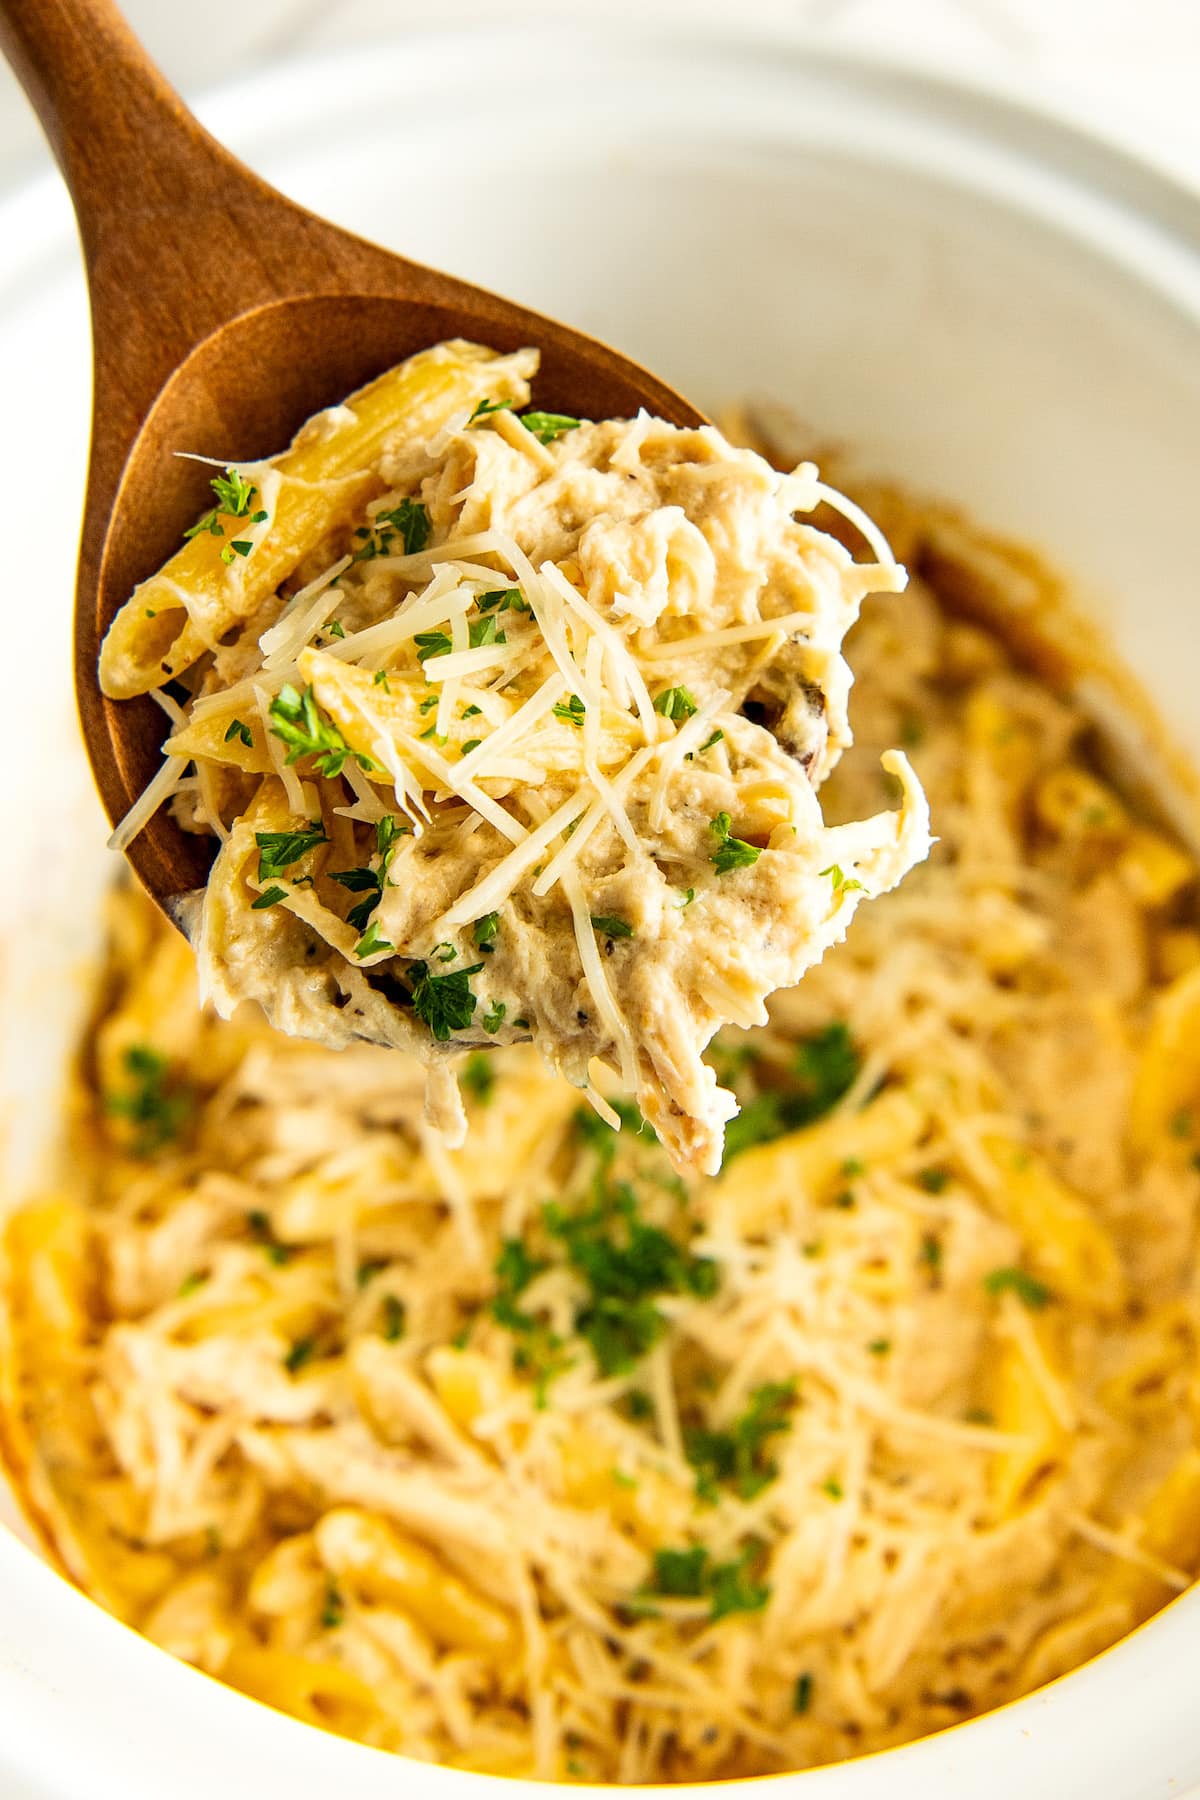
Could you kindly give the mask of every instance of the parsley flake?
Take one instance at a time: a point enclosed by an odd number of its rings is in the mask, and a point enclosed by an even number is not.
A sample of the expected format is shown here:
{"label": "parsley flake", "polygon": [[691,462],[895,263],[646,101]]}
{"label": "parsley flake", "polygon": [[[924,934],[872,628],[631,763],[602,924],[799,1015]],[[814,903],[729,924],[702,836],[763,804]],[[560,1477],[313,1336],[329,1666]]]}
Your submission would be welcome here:
{"label": "parsley flake", "polygon": [[473,937],[476,948],[486,954],[494,954],[494,948],[499,929],[500,916],[498,912],[490,912],[474,922]]}
{"label": "parsley flake", "polygon": [[513,587],[505,589],[490,590],[478,596],[476,603],[480,611],[485,613],[493,610],[526,613],[532,611],[518,587]]}
{"label": "parsley flake", "polygon": [[985,1276],[983,1285],[989,1294],[997,1296],[1010,1291],[1030,1310],[1042,1310],[1050,1300],[1050,1291],[1047,1286],[1023,1269],[1014,1266],[998,1268]]}
{"label": "parsley flake", "polygon": [[666,718],[676,722],[683,721],[694,715],[698,709],[696,701],[689,690],[682,686],[671,686],[659,693],[653,701],[654,710]]}
{"label": "parsley flake", "polygon": [[229,743],[237,737],[246,748],[253,748],[254,742],[252,730],[248,725],[236,717],[230,724],[224,735],[224,742]]}
{"label": "parsley flake", "polygon": [[552,709],[553,716],[580,729],[583,725],[586,711],[585,704],[579,695],[572,694],[566,702],[556,703]]}
{"label": "parsley flake", "polygon": [[314,824],[293,831],[281,832],[256,832],[255,841],[259,851],[257,879],[263,881],[276,877],[316,847],[329,841],[321,824]]}
{"label": "parsley flake", "polygon": [[286,898],[286,889],[279,885],[273,884],[260,893],[251,904],[251,910],[266,910],[273,907]]}
{"label": "parsley flake", "polygon": [[490,414],[512,408],[514,402],[510,399],[503,399],[494,401],[485,399],[479,402],[467,421],[468,425]]}
{"label": "parsley flake", "polygon": [[591,915],[590,922],[595,930],[611,939],[635,937],[633,927],[620,917],[611,915]]}
{"label": "parsley flake", "polygon": [[684,1434],[685,1455],[697,1472],[696,1489],[698,1497],[713,1503],[718,1497],[718,1483],[728,1483],[742,1500],[751,1499],[778,1476],[778,1464],[765,1453],[769,1438],[789,1429],[796,1396],[795,1382],[766,1383],[752,1390],[746,1410],[728,1429],[688,1428]]}
{"label": "parsley flake", "polygon": [[354,948],[354,954],[360,960],[379,953],[395,954],[395,946],[380,935],[378,919],[371,919],[363,935]]}
{"label": "parsley flake", "polygon": [[418,660],[423,663],[432,658],[450,653],[453,647],[450,634],[440,629],[416,633],[414,640],[417,647]]}
{"label": "parsley flake", "polygon": [[483,1051],[475,1051],[468,1056],[460,1076],[460,1081],[474,1101],[481,1105],[489,1104],[497,1080],[488,1054]]}
{"label": "parsley flake", "polygon": [[223,475],[218,475],[211,480],[210,485],[219,503],[222,512],[235,517],[246,516],[257,493],[257,487],[251,484],[234,468],[228,467]]}
{"label": "parsley flake", "polygon": [[760,849],[730,835],[731,816],[728,812],[722,811],[710,822],[709,830],[717,840],[717,846],[710,860],[719,875],[739,868],[753,866],[757,861],[761,853]]}
{"label": "parsley flake", "polygon": [[135,1043],[127,1047],[122,1058],[123,1070],[130,1084],[123,1091],[109,1091],[104,1096],[104,1110],[110,1117],[126,1119],[133,1128],[131,1148],[133,1155],[139,1158],[152,1156],[179,1137],[194,1110],[194,1098],[189,1087],[172,1079],[168,1059],[149,1045]]}
{"label": "parsley flake", "polygon": [[431,975],[426,964],[417,963],[410,966],[411,996],[414,1013],[430,1030],[435,1041],[447,1042],[454,1032],[469,1029],[477,1006],[477,998],[469,986],[469,978],[483,969],[482,963],[439,976]]}
{"label": "parsley flake", "polygon": [[396,1342],[404,1337],[407,1326],[407,1310],[404,1301],[393,1294],[389,1293],[383,1296],[383,1336],[387,1342]]}
{"label": "parsley flake", "polygon": [[339,775],[351,756],[364,772],[373,772],[375,766],[369,757],[350,746],[339,729],[318,706],[311,685],[301,694],[291,683],[284,685],[270,704],[271,732],[288,746],[287,764],[293,764],[305,756],[313,756],[316,774],[331,779]]}
{"label": "parsley flake", "polygon": [[316,1353],[316,1339],[310,1335],[295,1340],[284,1357],[284,1365],[289,1373],[296,1373],[313,1359]]}
{"label": "parsley flake", "polygon": [[473,649],[495,644],[502,645],[507,643],[506,633],[498,629],[496,614],[490,613],[483,617],[469,623],[469,647]]}
{"label": "parsley flake", "polygon": [[834,864],[818,872],[821,877],[830,877],[833,891],[835,895],[848,893],[854,891],[866,891],[862,882],[855,879],[846,877],[840,865]]}
{"label": "parsley flake", "polygon": [[529,411],[521,415],[517,415],[524,426],[545,446],[567,432],[578,428],[582,424],[579,419],[566,415],[537,411]]}

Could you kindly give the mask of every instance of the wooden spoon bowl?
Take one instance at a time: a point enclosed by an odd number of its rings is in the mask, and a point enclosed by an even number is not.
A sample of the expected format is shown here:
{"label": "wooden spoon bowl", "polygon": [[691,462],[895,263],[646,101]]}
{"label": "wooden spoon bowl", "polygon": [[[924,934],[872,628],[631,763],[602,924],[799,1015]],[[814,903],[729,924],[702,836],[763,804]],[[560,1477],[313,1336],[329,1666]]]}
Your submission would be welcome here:
{"label": "wooden spoon bowl", "polygon": [[[281,451],[304,420],[414,352],[449,337],[470,337],[503,352],[534,344],[543,355],[533,398],[539,407],[586,417],[629,416],[641,406],[680,425],[702,423],[702,414],[641,367],[584,334],[473,286],[393,255],[314,216],[268,186],[209,136],[149,61],[109,0],[0,0],[0,42],[42,120],[76,208],[88,276],[94,344],[92,441],[76,592],[74,680],[85,740],[103,802],[112,823],[125,814],[160,766],[164,717],[150,698],[112,703],[99,692],[96,661],[103,634],[130,592],[177,548],[182,531],[209,503],[209,469],[177,454],[185,450],[234,462]],[[163,907],[205,881],[214,844],[181,831],[162,808],[129,847],[129,861]]]}

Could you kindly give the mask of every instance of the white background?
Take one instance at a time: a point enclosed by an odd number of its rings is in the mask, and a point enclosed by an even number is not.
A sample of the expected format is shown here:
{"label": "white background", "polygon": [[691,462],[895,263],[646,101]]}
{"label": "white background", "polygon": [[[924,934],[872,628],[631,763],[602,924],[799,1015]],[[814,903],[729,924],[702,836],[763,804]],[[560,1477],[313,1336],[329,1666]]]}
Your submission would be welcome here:
{"label": "white background", "polygon": [[[203,4],[205,0],[124,0],[128,18],[175,84],[188,96],[266,63],[344,43],[367,43],[471,16],[562,12],[575,8],[619,22],[623,14],[655,7],[679,17],[737,7],[740,14],[790,21],[832,42],[865,45],[1016,84],[1031,92],[1049,92],[1057,101],[1194,179],[1200,180],[1200,0],[244,0],[231,8]],[[31,114],[8,71],[0,65],[0,189],[43,166],[45,153]],[[464,103],[473,83],[487,83],[487,70],[464,70]]]}

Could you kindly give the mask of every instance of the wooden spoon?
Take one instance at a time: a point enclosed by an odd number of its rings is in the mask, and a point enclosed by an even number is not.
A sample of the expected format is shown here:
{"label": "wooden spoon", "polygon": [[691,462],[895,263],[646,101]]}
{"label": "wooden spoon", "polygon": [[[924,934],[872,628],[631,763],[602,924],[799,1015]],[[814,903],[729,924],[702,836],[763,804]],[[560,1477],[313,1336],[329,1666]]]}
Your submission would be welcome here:
{"label": "wooden spoon", "polygon": [[[0,42],[42,121],[76,209],[90,292],[94,355],[92,443],[76,590],[75,679],[83,730],[102,800],[113,823],[124,815],[160,766],[164,717],[150,698],[112,703],[97,688],[97,649],[110,622],[135,585],[156,570],[179,543],[181,530],[208,504],[208,470],[174,453],[192,449],[238,462],[283,449],[301,423],[409,354],[444,339],[463,335],[505,352],[533,344],[543,355],[534,401],[543,408],[594,418],[629,416],[641,406],[678,424],[700,424],[703,415],[638,365],[583,334],[457,279],[395,256],[308,213],[259,179],[203,130],[148,58],[109,0],[0,0]],[[163,807],[127,852],[144,885],[162,905],[205,882],[214,842],[181,832]]]}

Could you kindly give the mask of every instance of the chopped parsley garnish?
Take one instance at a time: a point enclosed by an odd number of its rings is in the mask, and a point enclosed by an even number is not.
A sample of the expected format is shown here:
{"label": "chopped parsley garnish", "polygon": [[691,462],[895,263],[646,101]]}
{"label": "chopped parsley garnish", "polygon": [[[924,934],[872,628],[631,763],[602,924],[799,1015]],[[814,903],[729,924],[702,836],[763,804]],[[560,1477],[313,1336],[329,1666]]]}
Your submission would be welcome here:
{"label": "chopped parsley garnish", "polygon": [[374,1277],[383,1271],[388,1265],[387,1259],[376,1258],[365,1260],[359,1264],[356,1273],[356,1285],[360,1290],[366,1287]]}
{"label": "chopped parsley garnish", "polygon": [[797,1676],[793,1688],[792,1710],[795,1715],[801,1716],[809,1712],[813,1689],[813,1677],[810,1673],[806,1672]]}
{"label": "chopped parsley garnish", "polygon": [[210,1279],[206,1270],[196,1270],[188,1274],[181,1283],[177,1291],[177,1298],[183,1299],[188,1297],[200,1289]]}
{"label": "chopped parsley garnish", "polygon": [[818,1032],[802,1038],[797,1043],[793,1061],[793,1069],[800,1092],[795,1110],[799,1113],[797,1124],[808,1124],[825,1115],[843,1098],[857,1078],[861,1064],[861,1057],[844,1021],[835,1020]]}
{"label": "chopped parsley garnish", "polygon": [[798,1040],[792,1064],[793,1086],[789,1089],[769,1089],[748,1100],[726,1128],[723,1166],[752,1145],[770,1142],[792,1131],[801,1129],[827,1114],[854,1084],[862,1059],[843,1021],[834,1021],[819,1032]]}
{"label": "chopped parsley garnish", "polygon": [[822,1491],[830,1498],[836,1501],[844,1499],[844,1489],[841,1482],[835,1477],[829,1477],[821,1485]]}
{"label": "chopped parsley garnish", "polygon": [[761,853],[760,849],[730,835],[731,815],[723,810],[710,822],[709,830],[717,840],[717,846],[710,859],[718,874],[723,874],[739,868],[751,866],[756,863]]}
{"label": "chopped parsley garnish", "polygon": [[404,1301],[393,1294],[389,1293],[383,1297],[383,1336],[387,1342],[398,1342],[405,1334],[407,1326],[407,1311]]}
{"label": "chopped parsley garnish", "polygon": [[378,514],[376,520],[377,530],[380,519],[400,533],[405,554],[417,554],[428,546],[431,533],[431,523],[426,506],[409,498],[403,498],[396,508]]}
{"label": "chopped parsley garnish", "polygon": [[451,636],[440,628],[415,634],[414,641],[417,647],[418,660],[423,663],[429,659],[450,653],[453,647]]}
{"label": "chopped parsley garnish", "polygon": [[278,904],[287,897],[285,888],[277,884],[272,884],[257,896],[251,903],[251,910],[267,910]]}
{"label": "chopped parsley garnish", "polygon": [[382,896],[382,886],[379,873],[367,866],[348,870],[331,872],[330,878],[350,891],[364,894],[365,898],[349,909],[346,922],[356,931],[363,931]]}
{"label": "chopped parsley garnish", "polygon": [[834,894],[847,893],[853,891],[865,891],[864,884],[856,879],[846,877],[840,865],[833,864],[819,872],[820,876],[830,878]]}
{"label": "chopped parsley garnish", "polygon": [[612,915],[591,915],[590,922],[595,930],[611,939],[620,938],[632,938],[635,934],[632,926],[620,917]]}
{"label": "chopped parsley garnish", "polygon": [[291,1373],[295,1373],[312,1361],[316,1354],[316,1339],[312,1336],[306,1336],[295,1340],[284,1357],[284,1367]]}
{"label": "chopped parsley garnish", "polygon": [[694,755],[701,755],[723,740],[725,735],[722,729],[715,729],[696,752],[689,754],[687,760],[692,760]]}
{"label": "chopped parsley garnish", "polygon": [[126,1119],[133,1126],[132,1153],[139,1158],[151,1156],[178,1138],[194,1112],[194,1095],[185,1084],[172,1079],[168,1059],[149,1045],[132,1043],[124,1052],[122,1064],[130,1085],[123,1091],[110,1091],[104,1095],[104,1110],[110,1117]]}
{"label": "chopped parsley garnish", "polygon": [[995,1269],[985,1276],[983,1285],[990,1295],[999,1296],[1006,1292],[1011,1292],[1027,1307],[1033,1310],[1040,1310],[1046,1306],[1051,1296],[1047,1286],[1023,1269],[1014,1266]]}
{"label": "chopped parsley garnish", "polygon": [[531,1376],[535,1380],[537,1405],[544,1405],[549,1382],[570,1366],[570,1357],[563,1354],[562,1339],[534,1314],[518,1305],[518,1299],[536,1275],[549,1265],[545,1261],[532,1257],[521,1239],[512,1238],[504,1240],[494,1267],[498,1287],[490,1308],[496,1322],[513,1333],[517,1341],[512,1360],[518,1372]]}
{"label": "chopped parsley garnish", "polygon": [[448,741],[448,735],[437,733],[436,724],[432,724],[424,731],[419,734],[420,739],[424,741],[431,741],[440,747],[445,745]]}
{"label": "chopped parsley garnish", "polygon": [[501,645],[508,643],[506,633],[498,628],[496,614],[490,613],[482,618],[469,622],[469,647],[474,649],[494,644]]}
{"label": "chopped parsley garnish", "polygon": [[[363,931],[382,897],[383,888],[399,836],[408,834],[410,827],[402,824],[393,815],[385,815],[376,822],[376,847],[379,864],[378,869],[365,866],[347,870],[330,872],[330,878],[351,892],[364,894],[364,898],[348,910],[347,922],[354,930]],[[364,955],[369,952],[359,950],[357,954]]]}
{"label": "chopped parsley garnish", "polygon": [[586,707],[580,695],[572,694],[566,702],[556,703],[552,709],[553,716],[568,724],[581,728],[584,722]]}
{"label": "chopped parsley garnish", "polygon": [[655,1552],[653,1581],[642,1593],[671,1597],[693,1598],[708,1597],[711,1603],[710,1620],[714,1622],[733,1613],[760,1611],[769,1598],[770,1588],[755,1580],[752,1572],[760,1554],[758,1546],[751,1544],[736,1561],[711,1565],[708,1550],[702,1546],[681,1550],[660,1550]]}
{"label": "chopped parsley garnish", "polygon": [[468,425],[483,417],[495,412],[510,409],[513,405],[512,399],[503,399],[495,401],[485,399],[479,402],[467,421]]}
{"label": "chopped parsley garnish", "polygon": [[870,1354],[877,1357],[889,1354],[891,1350],[891,1339],[879,1338],[869,1341],[866,1348]]}
{"label": "chopped parsley garnish", "polygon": [[222,512],[235,517],[241,517],[247,515],[257,493],[257,487],[251,484],[236,470],[230,467],[226,469],[225,474],[212,478],[210,485],[218,501]]}
{"label": "chopped parsley garnish", "polygon": [[506,589],[490,590],[478,596],[476,603],[481,612],[486,613],[494,610],[527,613],[531,610],[518,587],[511,587]]}
{"label": "chopped parsley garnish", "polygon": [[678,902],[679,911],[685,910],[694,902],[696,895],[696,890],[689,887]]}
{"label": "chopped parsley garnish", "polygon": [[399,837],[411,834],[411,826],[402,822],[392,815],[385,815],[376,821],[376,843],[377,853],[382,860],[380,872],[384,876],[395,852],[396,841]]}
{"label": "chopped parsley garnish", "polygon": [[629,1369],[657,1343],[667,1329],[666,1318],[652,1301],[664,1292],[711,1298],[719,1284],[719,1271],[714,1261],[692,1255],[666,1232],[639,1219],[635,1193],[625,1182],[600,1188],[593,1205],[583,1213],[569,1214],[552,1202],[543,1214],[549,1234],[563,1243],[569,1264],[588,1286],[588,1296],[575,1315],[575,1328],[589,1345],[601,1374],[612,1375]]}
{"label": "chopped parsley garnish", "polygon": [[[224,474],[212,478],[210,485],[219,504],[184,532],[185,541],[207,534],[219,537],[224,537],[224,528],[221,522],[222,515],[237,518],[247,516],[258,490],[235,470],[229,467]],[[251,542],[241,540],[222,547],[221,557],[224,562],[233,563],[235,553],[244,556],[249,555],[254,546]],[[251,516],[250,523],[259,523],[266,519],[267,513],[260,511]]]}
{"label": "chopped parsley garnish", "polygon": [[498,912],[490,912],[474,922],[473,940],[477,949],[486,954],[494,953],[495,942],[499,931],[500,916]]}
{"label": "chopped parsley garnish", "polygon": [[371,919],[364,933],[354,948],[355,956],[361,960],[369,956],[380,953],[395,954],[395,946],[380,935],[378,919]]}
{"label": "chopped parsley garnish", "polygon": [[372,772],[375,766],[369,757],[348,745],[342,733],[316,703],[311,685],[301,694],[292,684],[285,684],[270,704],[271,732],[288,746],[287,764],[293,764],[305,756],[313,756],[316,773],[329,779],[339,776],[347,760],[352,756],[364,772]]}
{"label": "chopped parsley garnish", "polygon": [[505,1018],[507,1010],[506,1002],[492,1001],[484,1012],[481,1022],[485,1031],[494,1035],[500,1028]]}
{"label": "chopped parsley garnish", "polygon": [[425,964],[417,963],[410,966],[411,995],[414,1014],[428,1026],[435,1041],[446,1042],[456,1032],[469,1028],[477,1006],[477,998],[469,986],[469,978],[483,969],[482,963],[441,975],[432,975]]}
{"label": "chopped parsley garnish", "polygon": [[483,740],[479,738],[473,738],[465,740],[461,746],[461,754],[464,758],[469,755],[472,751],[480,746]]}
{"label": "chopped parsley garnish", "polygon": [[530,411],[518,416],[525,427],[543,444],[549,444],[562,435],[579,427],[582,422],[578,419],[567,415],[538,411]]}
{"label": "chopped parsley garnish", "polygon": [[[417,554],[427,547],[431,532],[431,523],[425,505],[405,497],[395,508],[377,513],[371,528],[360,528],[354,535],[364,540],[351,559],[356,563],[391,554]],[[394,543],[397,535],[401,538],[399,547]]]}
{"label": "chopped parsley garnish", "polygon": [[199,518],[193,525],[185,530],[183,534],[185,540],[190,540],[200,535],[207,534],[223,537],[224,532],[217,509],[213,509]]}
{"label": "chopped parsley garnish", "polygon": [[685,1550],[662,1549],[655,1552],[653,1590],[660,1595],[674,1597],[700,1597],[704,1594],[708,1552],[702,1545]]}
{"label": "chopped parsley garnish", "polygon": [[259,852],[257,879],[263,881],[276,877],[316,847],[329,841],[321,824],[314,824],[293,831],[281,832],[255,832],[255,842]]}
{"label": "chopped parsley garnish", "polygon": [[422,700],[419,704],[418,709],[419,713],[423,715],[436,708],[439,703],[439,696],[435,694],[431,694]]}
{"label": "chopped parsley garnish", "polygon": [[262,1245],[269,1261],[275,1266],[284,1267],[291,1259],[292,1252],[291,1247],[278,1241],[273,1232],[269,1215],[264,1209],[252,1209],[246,1215],[247,1224],[255,1240]]}
{"label": "chopped parsley garnish", "polygon": [[711,1502],[717,1500],[719,1483],[729,1483],[740,1498],[748,1501],[778,1476],[778,1465],[766,1453],[769,1438],[789,1429],[796,1395],[794,1382],[763,1384],[752,1391],[746,1411],[727,1429],[689,1428],[684,1433],[685,1456],[697,1471],[696,1488],[698,1497]]}
{"label": "chopped parsley garnish", "polygon": [[229,743],[237,737],[246,748],[253,748],[254,742],[252,730],[248,725],[236,717],[230,724],[224,735],[224,742]]}
{"label": "chopped parsley garnish", "polygon": [[676,722],[685,720],[694,715],[698,709],[696,701],[688,689],[682,686],[671,686],[659,693],[653,701],[654,710],[666,718]]}
{"label": "chopped parsley garnish", "polygon": [[328,622],[325,628],[327,635],[335,639],[344,640],[346,635],[344,627],[339,619],[335,618]]}
{"label": "chopped parsley garnish", "polygon": [[736,1561],[714,1566],[709,1573],[708,1586],[712,1597],[711,1620],[715,1622],[734,1613],[759,1611],[768,1603],[771,1588],[753,1579],[752,1566],[757,1560],[757,1551],[751,1547]]}
{"label": "chopped parsley garnish", "polygon": [[460,1081],[474,1101],[481,1105],[489,1104],[497,1079],[487,1052],[475,1051],[468,1056],[460,1076]]}
{"label": "chopped parsley garnish", "polygon": [[433,954],[439,962],[445,964],[456,960],[458,953],[456,947],[446,941],[435,946]]}
{"label": "chopped parsley garnish", "polygon": [[331,1577],[326,1583],[323,1605],[320,1620],[321,1628],[328,1630],[337,1629],[344,1621],[344,1602],[340,1592]]}
{"label": "chopped parsley garnish", "polygon": [[390,686],[388,672],[384,667],[375,671],[373,677],[373,685],[383,688],[386,693],[390,694]]}
{"label": "chopped parsley garnish", "polygon": [[[480,715],[481,709],[477,704],[472,704],[462,708],[461,717],[463,720]],[[423,701],[421,711],[427,710],[428,703]]]}
{"label": "chopped parsley garnish", "polygon": [[943,1258],[943,1248],[940,1240],[935,1234],[927,1233],[922,1237],[921,1252],[921,1260],[932,1273],[940,1270]]}
{"label": "chopped parsley garnish", "polygon": [[950,1180],[950,1173],[942,1167],[930,1166],[920,1170],[917,1175],[917,1182],[924,1191],[932,1195],[940,1195],[947,1187]]}

